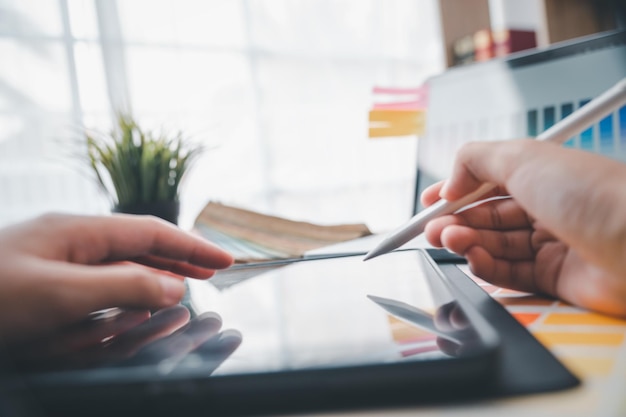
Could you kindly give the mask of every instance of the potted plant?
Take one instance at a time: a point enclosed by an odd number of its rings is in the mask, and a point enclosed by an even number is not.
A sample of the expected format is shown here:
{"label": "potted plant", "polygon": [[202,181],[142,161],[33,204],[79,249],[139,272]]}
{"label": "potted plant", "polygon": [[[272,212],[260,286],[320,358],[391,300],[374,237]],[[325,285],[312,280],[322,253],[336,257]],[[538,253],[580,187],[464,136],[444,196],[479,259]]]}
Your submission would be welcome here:
{"label": "potted plant", "polygon": [[114,212],[155,215],[176,224],[178,220],[180,205],[179,194],[181,182],[192,164],[203,148],[198,145],[192,146],[183,136],[181,132],[170,135],[143,130],[131,115],[117,114],[116,124],[109,134],[100,134],[90,132],[86,133],[88,163],[95,174],[98,184],[112,203]]}

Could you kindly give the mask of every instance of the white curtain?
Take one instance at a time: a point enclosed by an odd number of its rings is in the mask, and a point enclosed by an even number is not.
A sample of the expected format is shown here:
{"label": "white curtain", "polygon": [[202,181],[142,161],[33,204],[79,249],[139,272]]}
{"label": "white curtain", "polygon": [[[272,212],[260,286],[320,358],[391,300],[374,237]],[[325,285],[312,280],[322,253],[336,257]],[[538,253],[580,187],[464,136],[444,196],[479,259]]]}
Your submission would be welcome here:
{"label": "white curtain", "polygon": [[48,211],[101,214],[110,208],[74,152],[82,127],[109,129],[114,110],[130,110],[146,128],[181,129],[209,147],[187,178],[182,191],[181,224],[188,225],[209,199],[318,223],[365,222],[374,230],[393,228],[411,215],[418,138],[408,137],[371,140],[367,138],[367,114],[373,100],[371,91],[374,86],[416,87],[444,68],[436,0],[0,0],[0,226]]}

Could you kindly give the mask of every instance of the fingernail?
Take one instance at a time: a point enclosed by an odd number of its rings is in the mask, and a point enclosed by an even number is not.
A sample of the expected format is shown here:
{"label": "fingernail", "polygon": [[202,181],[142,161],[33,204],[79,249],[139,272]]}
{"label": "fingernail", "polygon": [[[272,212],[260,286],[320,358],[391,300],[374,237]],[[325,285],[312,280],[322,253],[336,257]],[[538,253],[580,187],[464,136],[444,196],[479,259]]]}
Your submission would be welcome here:
{"label": "fingernail", "polygon": [[163,290],[163,294],[164,302],[169,305],[177,303],[181,300],[185,292],[185,286],[183,282],[173,278],[164,276],[160,278],[160,282]]}

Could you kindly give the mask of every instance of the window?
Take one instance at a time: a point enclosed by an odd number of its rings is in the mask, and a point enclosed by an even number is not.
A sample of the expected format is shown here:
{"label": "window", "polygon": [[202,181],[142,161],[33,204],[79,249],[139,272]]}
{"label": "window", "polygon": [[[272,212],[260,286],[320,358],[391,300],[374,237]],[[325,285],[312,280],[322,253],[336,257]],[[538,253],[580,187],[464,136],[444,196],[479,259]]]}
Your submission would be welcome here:
{"label": "window", "polygon": [[80,133],[84,127],[108,130],[114,110],[129,109],[146,128],[182,129],[209,147],[187,178],[182,191],[181,225],[188,225],[206,202],[213,200],[318,223],[365,222],[373,229],[393,228],[411,215],[417,147],[416,138],[367,139],[367,118],[373,86],[416,86],[444,68],[435,0],[176,0],[0,0],[0,199],[0,226],[51,210],[92,214],[107,213],[110,207],[74,153],[80,149]]}

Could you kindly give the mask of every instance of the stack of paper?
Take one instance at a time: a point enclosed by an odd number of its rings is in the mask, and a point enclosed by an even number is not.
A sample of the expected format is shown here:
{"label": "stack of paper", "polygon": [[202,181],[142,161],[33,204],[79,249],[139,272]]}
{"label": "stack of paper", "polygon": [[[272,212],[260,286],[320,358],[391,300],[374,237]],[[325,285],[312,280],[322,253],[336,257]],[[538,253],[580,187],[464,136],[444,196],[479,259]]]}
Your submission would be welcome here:
{"label": "stack of paper", "polygon": [[194,229],[200,234],[233,255],[237,263],[257,262],[261,261],[302,257],[307,251],[365,236],[371,235],[371,231],[363,224],[321,225],[305,222],[292,220],[230,206],[215,202],[209,202],[198,216],[194,224]]}

